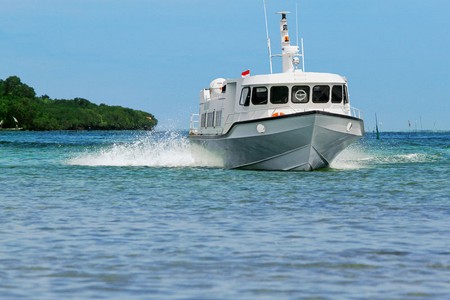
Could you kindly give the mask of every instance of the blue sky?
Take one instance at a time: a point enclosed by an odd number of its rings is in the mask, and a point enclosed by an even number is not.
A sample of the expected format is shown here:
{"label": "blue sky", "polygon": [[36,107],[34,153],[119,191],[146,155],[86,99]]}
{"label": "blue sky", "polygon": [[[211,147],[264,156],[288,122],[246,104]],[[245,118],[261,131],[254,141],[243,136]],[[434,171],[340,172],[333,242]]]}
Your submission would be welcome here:
{"label": "blue sky", "polygon": [[[67,0],[0,0],[0,79],[16,74],[26,83],[34,87],[38,95],[69,99],[82,97],[99,104],[118,105],[151,112],[159,119],[162,129],[188,129],[190,113],[197,112],[199,90],[208,86],[210,81],[218,77],[235,78],[244,70],[249,68],[254,75],[268,72],[268,64],[262,0],[126,0]],[[367,130],[374,130],[376,112],[383,131],[408,130],[408,121],[418,129],[450,130],[450,22],[448,16],[450,0],[341,0],[299,0],[299,20],[300,36],[304,38],[307,71],[338,73],[348,78],[352,105],[363,110]],[[284,10],[295,12],[295,1],[267,0],[270,32],[273,52],[279,52],[278,17],[274,12]],[[292,37],[295,26],[295,14],[291,14],[289,21]]]}

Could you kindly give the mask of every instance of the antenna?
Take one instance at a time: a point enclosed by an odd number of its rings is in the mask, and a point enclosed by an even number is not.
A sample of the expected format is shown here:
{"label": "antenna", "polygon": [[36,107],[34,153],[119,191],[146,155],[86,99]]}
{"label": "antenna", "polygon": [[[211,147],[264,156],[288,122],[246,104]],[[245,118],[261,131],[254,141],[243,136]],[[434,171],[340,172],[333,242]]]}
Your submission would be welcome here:
{"label": "antenna", "polygon": [[272,65],[272,56],[270,39],[268,29],[267,11],[266,8],[266,2],[267,1],[263,0],[264,9],[265,21],[266,33],[267,43],[268,47],[269,57],[270,73],[272,74],[273,70]]}
{"label": "antenna", "polygon": [[299,37],[298,22],[298,0],[296,3],[296,32],[297,46],[299,46]]}
{"label": "antenna", "polygon": [[305,58],[304,49],[303,38],[301,38],[301,51],[302,55],[301,53],[302,62],[303,72],[306,72],[305,63]]}
{"label": "antenna", "polygon": [[[297,44],[298,48],[300,46],[299,43],[299,35],[298,10],[298,2],[300,1],[296,1],[296,28]],[[302,71],[305,72],[306,72],[304,54],[304,49],[303,38],[300,39],[301,45],[301,56],[300,54],[302,61]]]}

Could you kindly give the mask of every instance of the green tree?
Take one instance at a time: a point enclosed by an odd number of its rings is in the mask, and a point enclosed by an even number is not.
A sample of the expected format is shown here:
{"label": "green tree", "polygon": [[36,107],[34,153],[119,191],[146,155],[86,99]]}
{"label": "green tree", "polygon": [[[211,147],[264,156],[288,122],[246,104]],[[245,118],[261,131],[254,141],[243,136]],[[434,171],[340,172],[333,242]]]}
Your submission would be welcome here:
{"label": "green tree", "polygon": [[36,95],[34,89],[25,84],[22,83],[19,77],[15,76],[10,76],[4,81],[3,86],[3,94],[5,95],[9,95],[15,97],[34,98]]}
{"label": "green tree", "polygon": [[16,76],[12,76],[4,80],[0,80],[0,120],[4,120],[3,128],[16,126],[13,117],[19,120],[19,125],[25,129],[34,130],[69,130],[92,129],[101,129],[106,130],[113,129],[117,130],[128,129],[146,129],[151,130],[156,126],[157,122],[153,115],[145,112],[117,106],[108,106],[104,104],[98,105],[83,98],[76,98],[72,100],[59,99],[53,100],[47,95],[36,97],[34,89],[25,84]]}

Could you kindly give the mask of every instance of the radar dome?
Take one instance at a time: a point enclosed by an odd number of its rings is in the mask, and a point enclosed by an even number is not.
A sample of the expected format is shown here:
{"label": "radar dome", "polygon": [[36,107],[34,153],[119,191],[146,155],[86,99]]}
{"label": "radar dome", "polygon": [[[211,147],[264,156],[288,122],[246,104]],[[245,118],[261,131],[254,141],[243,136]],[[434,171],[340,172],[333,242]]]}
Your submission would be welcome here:
{"label": "radar dome", "polygon": [[222,78],[217,78],[210,83],[210,92],[212,97],[216,96],[216,97],[220,95],[222,93],[222,89],[225,84],[226,79]]}

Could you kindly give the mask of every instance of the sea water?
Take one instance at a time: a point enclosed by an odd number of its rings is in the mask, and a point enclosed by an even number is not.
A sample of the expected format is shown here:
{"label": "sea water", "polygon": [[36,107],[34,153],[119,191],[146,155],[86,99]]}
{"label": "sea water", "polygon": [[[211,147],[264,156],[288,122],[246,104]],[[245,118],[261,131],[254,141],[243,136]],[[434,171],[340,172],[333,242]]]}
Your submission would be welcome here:
{"label": "sea water", "polygon": [[186,132],[66,132],[0,132],[0,299],[356,299],[450,299],[450,132],[383,133],[379,141],[370,133],[342,153],[328,169],[311,172],[274,172],[227,170],[205,155],[201,161],[194,160]]}

